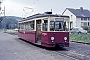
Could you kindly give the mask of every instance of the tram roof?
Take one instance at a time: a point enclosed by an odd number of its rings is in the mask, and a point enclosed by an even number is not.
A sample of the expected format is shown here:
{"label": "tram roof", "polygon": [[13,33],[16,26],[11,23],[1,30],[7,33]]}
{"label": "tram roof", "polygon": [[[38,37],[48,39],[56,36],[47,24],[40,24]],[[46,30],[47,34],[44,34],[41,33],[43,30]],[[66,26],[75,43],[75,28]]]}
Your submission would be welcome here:
{"label": "tram roof", "polygon": [[23,19],[23,21],[32,19],[44,17],[62,17],[69,18],[69,16],[60,15],[56,14],[36,14],[34,15],[33,15]]}

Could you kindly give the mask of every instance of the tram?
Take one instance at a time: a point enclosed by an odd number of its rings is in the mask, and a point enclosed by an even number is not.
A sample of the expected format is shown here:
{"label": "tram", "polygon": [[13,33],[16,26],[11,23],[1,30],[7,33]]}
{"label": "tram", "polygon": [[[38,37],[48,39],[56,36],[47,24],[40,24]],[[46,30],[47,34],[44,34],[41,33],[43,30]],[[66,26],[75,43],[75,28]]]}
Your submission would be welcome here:
{"label": "tram", "polygon": [[69,47],[69,30],[70,26],[68,25],[70,25],[70,21],[69,16],[65,16],[56,14],[52,14],[52,12],[46,12],[42,14],[39,14],[41,13],[33,15],[23,19],[23,20],[18,22],[19,28],[18,33],[18,37],[22,39],[32,43],[38,45],[46,47],[52,47],[50,48],[59,46],[62,47]]}

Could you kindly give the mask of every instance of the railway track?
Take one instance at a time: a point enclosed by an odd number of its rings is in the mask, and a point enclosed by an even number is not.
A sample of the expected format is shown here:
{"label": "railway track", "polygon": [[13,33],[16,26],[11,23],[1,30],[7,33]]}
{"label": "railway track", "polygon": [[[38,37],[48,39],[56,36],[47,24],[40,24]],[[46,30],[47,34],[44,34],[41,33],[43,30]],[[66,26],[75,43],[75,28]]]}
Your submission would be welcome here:
{"label": "railway track", "polygon": [[58,50],[53,52],[62,56],[70,58],[72,60],[90,60],[90,55],[85,54],[78,52],[74,50],[62,49]]}
{"label": "railway track", "polygon": [[[69,58],[72,60],[90,60],[90,55],[86,54],[83,54],[86,52],[82,53],[83,52],[83,48],[81,48],[81,52],[79,51],[76,50],[78,49],[74,49],[78,47],[77,46],[74,48],[75,47],[64,48],[56,49],[52,51],[48,51],[51,52],[52,52],[59,55]],[[87,54],[89,52],[88,50]]]}
{"label": "railway track", "polygon": [[[52,49],[49,52],[53,53],[52,52],[59,55],[64,56],[64,57],[70,58],[71,60],[90,60],[90,51],[89,51],[89,46],[86,45],[84,44],[79,44],[79,45],[77,43],[74,44],[74,43],[72,43],[70,44],[70,47],[67,48],[59,48],[59,49],[55,49],[55,50],[51,51]],[[83,49],[83,47],[86,47],[86,48]],[[80,47],[82,47],[80,48]],[[74,46],[73,45],[74,45]],[[77,45],[78,45],[78,46]],[[80,45],[81,45],[81,46]],[[78,47],[79,46],[79,47]],[[86,47],[87,46],[87,47]]]}

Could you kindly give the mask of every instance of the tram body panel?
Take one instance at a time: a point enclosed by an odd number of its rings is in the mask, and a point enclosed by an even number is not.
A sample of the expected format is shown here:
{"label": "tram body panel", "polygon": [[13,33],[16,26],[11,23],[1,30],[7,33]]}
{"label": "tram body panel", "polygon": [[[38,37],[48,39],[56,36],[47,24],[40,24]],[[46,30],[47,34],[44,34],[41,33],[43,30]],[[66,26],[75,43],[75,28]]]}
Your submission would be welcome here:
{"label": "tram body panel", "polygon": [[[56,45],[57,44],[64,47],[69,47],[69,34],[68,36],[69,32],[43,32],[42,35],[41,40],[42,38],[41,43],[42,41],[42,46],[51,47],[55,47]],[[55,40],[52,40],[53,39]],[[66,40],[65,41],[65,39],[66,39]]]}
{"label": "tram body panel", "polygon": [[54,42],[59,45],[65,47],[69,47],[69,32],[56,32],[51,34],[55,35],[54,36]]}
{"label": "tram body panel", "polygon": [[[66,32],[42,32],[41,39],[41,46],[50,47],[55,47],[57,45],[55,44],[60,44],[62,46],[63,44],[63,47],[69,47],[69,38],[68,34],[70,33]],[[26,31],[22,30],[24,31],[19,31],[18,34],[19,37],[27,41],[35,44],[36,42],[36,32],[34,31]],[[65,39],[64,37],[67,37],[67,41],[65,42],[64,38]],[[52,43],[51,37],[54,37],[54,39]],[[66,43],[68,44],[65,44]]]}
{"label": "tram body panel", "polygon": [[34,31],[25,31],[27,30],[20,31],[19,29],[18,33],[18,37],[20,37],[20,38],[30,42],[35,43],[36,41],[36,32]]}
{"label": "tram body panel", "polygon": [[55,47],[55,43],[54,45],[49,38],[50,37],[49,32],[42,32],[41,41],[41,45],[47,47]]}
{"label": "tram body panel", "polygon": [[24,39],[24,35],[23,30],[18,30],[18,37]]}

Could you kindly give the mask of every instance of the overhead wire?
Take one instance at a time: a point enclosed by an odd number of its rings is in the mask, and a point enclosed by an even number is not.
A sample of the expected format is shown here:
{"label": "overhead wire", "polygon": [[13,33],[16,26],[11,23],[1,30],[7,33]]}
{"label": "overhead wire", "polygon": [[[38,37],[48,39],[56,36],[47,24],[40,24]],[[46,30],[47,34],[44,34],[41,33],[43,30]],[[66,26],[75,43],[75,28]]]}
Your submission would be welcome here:
{"label": "overhead wire", "polygon": [[37,0],[30,5],[30,6],[34,5],[37,1],[40,1],[38,0]]}
{"label": "overhead wire", "polygon": [[11,13],[13,10],[13,9],[7,13],[7,15]]}

